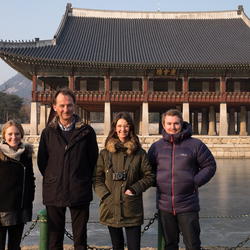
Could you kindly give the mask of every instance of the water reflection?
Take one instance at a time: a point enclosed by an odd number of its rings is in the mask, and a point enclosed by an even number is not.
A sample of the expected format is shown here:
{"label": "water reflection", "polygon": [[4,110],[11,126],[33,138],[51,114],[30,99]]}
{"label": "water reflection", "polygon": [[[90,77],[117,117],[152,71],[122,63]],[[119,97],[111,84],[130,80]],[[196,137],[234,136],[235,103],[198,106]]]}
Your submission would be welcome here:
{"label": "water reflection", "polygon": [[[201,213],[200,211],[201,234],[202,246],[227,246],[234,247],[247,238],[250,233],[250,217],[220,218],[204,218],[202,217],[227,216],[232,216],[237,215],[250,214],[250,159],[217,159],[218,168],[215,177],[206,185],[199,189],[200,195]],[[110,246],[111,244],[108,232],[106,227],[98,223],[88,223],[88,244],[100,246],[106,245]],[[156,211],[155,206],[155,188],[150,188],[144,195],[144,202],[145,218],[153,218]],[[44,208],[41,195],[41,177],[36,165],[36,158],[34,161],[34,167],[36,178],[36,196],[34,204],[34,210],[33,219],[36,219],[37,212]],[[157,235],[158,225],[156,220],[149,228],[142,238],[142,247],[157,247]],[[39,222],[31,232],[29,236],[24,239],[22,245],[39,245]],[[91,204],[90,219],[91,222],[98,222],[99,200],[94,193],[94,199]],[[65,244],[72,244],[72,241],[65,236]],[[66,229],[71,233],[71,224],[67,223]],[[67,212],[67,222],[71,221],[69,214]],[[31,222],[25,228],[26,231],[30,226]],[[250,242],[247,242],[246,247],[250,247]],[[148,223],[147,219],[142,228]]]}

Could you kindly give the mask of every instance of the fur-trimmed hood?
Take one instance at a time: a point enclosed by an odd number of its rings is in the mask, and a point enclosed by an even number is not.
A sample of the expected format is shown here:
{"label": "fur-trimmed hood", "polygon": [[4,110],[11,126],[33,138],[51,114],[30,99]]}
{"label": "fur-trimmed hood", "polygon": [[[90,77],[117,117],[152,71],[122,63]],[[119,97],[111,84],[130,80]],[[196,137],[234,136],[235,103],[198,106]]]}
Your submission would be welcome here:
{"label": "fur-trimmed hood", "polygon": [[[82,119],[79,115],[75,114],[73,115],[75,119],[75,129],[79,129],[85,126],[86,126]],[[59,116],[57,115],[56,115],[51,122],[50,122],[48,126],[52,127],[53,129],[57,129],[58,125]]]}
{"label": "fur-trimmed hood", "polygon": [[138,146],[134,139],[133,138],[129,141],[128,141],[123,144],[119,139],[113,138],[106,143],[106,149],[111,153],[116,153],[118,149],[124,149],[128,155],[132,155],[133,153],[137,151],[138,147]]}
{"label": "fur-trimmed hood", "polygon": [[[27,143],[24,144],[25,148],[24,154],[28,155],[26,156],[32,158],[32,154],[34,153],[33,146],[31,144]],[[8,157],[5,155],[1,149],[0,147],[0,160],[4,162],[7,161]]]}

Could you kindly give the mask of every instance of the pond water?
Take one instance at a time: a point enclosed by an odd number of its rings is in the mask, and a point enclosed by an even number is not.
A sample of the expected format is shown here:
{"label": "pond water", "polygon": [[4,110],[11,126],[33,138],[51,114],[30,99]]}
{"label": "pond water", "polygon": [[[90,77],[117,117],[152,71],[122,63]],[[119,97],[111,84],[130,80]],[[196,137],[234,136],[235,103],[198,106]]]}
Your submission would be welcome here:
{"label": "pond water", "polygon": [[[250,159],[217,159],[217,171],[215,175],[209,183],[199,189],[201,210],[200,212],[201,236],[202,246],[223,246],[234,247],[247,238],[250,234]],[[99,209],[99,198],[95,195],[90,207],[90,222],[88,225],[88,244],[99,246],[112,246],[108,232],[107,227],[98,223]],[[153,218],[156,211],[155,204],[155,188],[152,187],[144,193],[144,206],[145,222],[142,229],[148,224],[149,219]],[[38,212],[45,208],[42,202],[42,193],[41,188],[42,178],[36,165],[36,159],[34,159],[34,168],[36,179],[36,194],[34,203],[33,218],[35,220]],[[157,247],[158,223],[156,220],[144,234],[141,241],[141,247]],[[38,222],[35,227],[23,241],[21,246],[28,245],[39,245],[39,229],[40,225]],[[66,230],[71,233],[71,228],[69,212],[67,212],[67,219]],[[65,236],[64,244],[72,244],[72,240]],[[32,223],[30,221],[25,228],[25,232],[28,230]],[[244,245],[250,248],[250,240]],[[181,242],[181,247],[185,246]]]}

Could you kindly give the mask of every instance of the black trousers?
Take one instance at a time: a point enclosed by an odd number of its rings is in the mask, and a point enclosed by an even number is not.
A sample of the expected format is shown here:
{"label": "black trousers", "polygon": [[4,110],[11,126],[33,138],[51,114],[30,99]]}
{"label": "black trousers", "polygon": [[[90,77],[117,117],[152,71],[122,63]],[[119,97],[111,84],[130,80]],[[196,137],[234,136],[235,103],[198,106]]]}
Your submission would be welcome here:
{"label": "black trousers", "polygon": [[6,236],[8,232],[8,240],[7,249],[10,250],[20,250],[20,244],[22,236],[24,226],[23,222],[22,224],[20,224],[12,226],[0,226],[0,250],[5,250]]}
{"label": "black trousers", "polygon": [[201,250],[200,233],[199,217],[198,212],[189,212],[181,213],[174,215],[173,213],[169,213],[164,211],[158,210],[159,218],[159,222],[162,229],[162,233],[165,241],[165,245],[164,250],[179,250],[179,233],[182,232],[183,237],[183,241],[187,250]]}
{"label": "black trousers", "polygon": [[[63,244],[65,228],[65,221],[66,207],[61,207],[47,206],[47,211],[49,231],[49,250],[63,250]],[[89,218],[89,207],[90,203],[85,205],[75,206],[73,207],[69,207],[72,222],[72,226],[74,245],[74,250],[87,250],[87,225]]]}
{"label": "black trousers", "polygon": [[[135,227],[125,227],[126,236],[127,240],[127,244],[128,250],[140,250],[141,230],[141,226],[137,226]],[[113,249],[114,250],[123,250],[124,248],[124,241],[123,228],[117,228],[108,226],[109,231],[111,238]]]}

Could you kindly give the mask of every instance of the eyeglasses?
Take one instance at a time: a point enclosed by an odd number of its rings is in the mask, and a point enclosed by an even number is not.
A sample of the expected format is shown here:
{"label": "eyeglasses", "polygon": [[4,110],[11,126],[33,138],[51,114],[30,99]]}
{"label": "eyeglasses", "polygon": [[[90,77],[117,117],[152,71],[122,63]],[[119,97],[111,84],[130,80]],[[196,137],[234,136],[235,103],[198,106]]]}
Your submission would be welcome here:
{"label": "eyeglasses", "polygon": [[120,129],[125,128],[123,129],[129,130],[130,126],[131,125],[117,125],[116,128]]}

